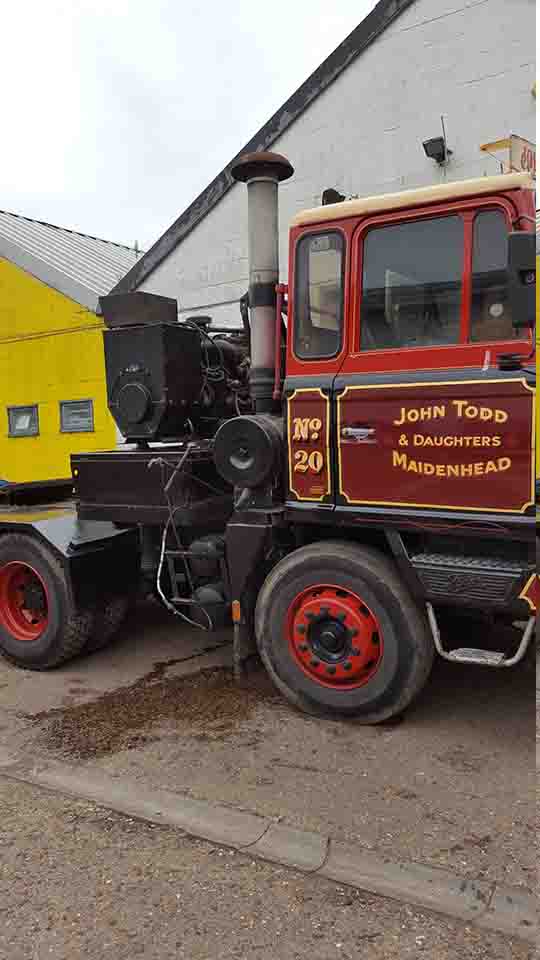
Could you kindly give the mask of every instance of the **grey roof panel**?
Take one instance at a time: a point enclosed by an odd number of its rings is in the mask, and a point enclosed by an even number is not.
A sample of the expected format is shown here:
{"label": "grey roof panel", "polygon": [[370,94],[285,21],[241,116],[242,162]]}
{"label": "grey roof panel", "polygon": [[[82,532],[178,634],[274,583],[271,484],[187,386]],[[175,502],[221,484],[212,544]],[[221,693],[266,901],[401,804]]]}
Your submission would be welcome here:
{"label": "grey roof panel", "polygon": [[137,261],[138,253],[134,249],[5,211],[0,211],[0,255],[31,274],[44,283],[93,311],[97,310],[99,296],[108,293],[119,280]]}

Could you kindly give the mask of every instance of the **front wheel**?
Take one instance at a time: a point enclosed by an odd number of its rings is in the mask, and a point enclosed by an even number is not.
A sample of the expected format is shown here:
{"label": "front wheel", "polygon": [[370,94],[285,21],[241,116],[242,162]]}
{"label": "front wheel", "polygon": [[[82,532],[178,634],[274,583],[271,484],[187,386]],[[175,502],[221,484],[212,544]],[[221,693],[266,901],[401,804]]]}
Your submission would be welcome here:
{"label": "front wheel", "polygon": [[278,563],[266,579],[258,598],[255,619],[259,651],[270,676],[288,700],[306,712],[325,716],[354,717],[367,724],[378,723],[402,712],[420,691],[428,678],[434,658],[434,647],[426,619],[406,589],[390,560],[377,550],[349,543],[332,541],[315,543],[297,550]]}

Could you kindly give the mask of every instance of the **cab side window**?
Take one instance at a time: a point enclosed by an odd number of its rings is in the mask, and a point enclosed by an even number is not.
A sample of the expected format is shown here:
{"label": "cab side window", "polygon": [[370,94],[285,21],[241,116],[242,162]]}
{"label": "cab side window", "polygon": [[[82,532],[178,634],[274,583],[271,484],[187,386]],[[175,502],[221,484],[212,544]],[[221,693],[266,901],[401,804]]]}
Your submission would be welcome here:
{"label": "cab side window", "polygon": [[472,296],[470,340],[473,342],[514,339],[517,334],[512,325],[512,319],[507,292],[508,229],[504,215],[499,211],[492,210],[478,213],[474,220],[473,235]]}
{"label": "cab side window", "polygon": [[299,358],[308,360],[330,358],[338,355],[342,341],[343,313],[343,277],[344,243],[342,235],[336,232],[304,236],[299,242],[296,253],[296,289],[295,312],[294,351]]}
{"label": "cab side window", "polygon": [[464,224],[460,216],[449,216],[384,226],[370,230],[364,241],[361,319],[361,351],[452,344],[459,342],[462,299],[462,281],[464,257]]}

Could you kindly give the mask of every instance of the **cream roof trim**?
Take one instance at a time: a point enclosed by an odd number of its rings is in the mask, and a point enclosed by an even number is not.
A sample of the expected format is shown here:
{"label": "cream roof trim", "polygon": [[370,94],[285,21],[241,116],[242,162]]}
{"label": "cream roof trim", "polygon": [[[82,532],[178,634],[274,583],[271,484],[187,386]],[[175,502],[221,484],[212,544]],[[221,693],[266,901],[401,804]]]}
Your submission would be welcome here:
{"label": "cream roof trim", "polygon": [[515,189],[534,189],[534,182],[528,173],[514,173],[459,181],[388,194],[350,200],[306,210],[296,214],[291,221],[291,226],[306,225],[349,217],[372,214],[442,202],[457,199],[493,193],[499,193]]}

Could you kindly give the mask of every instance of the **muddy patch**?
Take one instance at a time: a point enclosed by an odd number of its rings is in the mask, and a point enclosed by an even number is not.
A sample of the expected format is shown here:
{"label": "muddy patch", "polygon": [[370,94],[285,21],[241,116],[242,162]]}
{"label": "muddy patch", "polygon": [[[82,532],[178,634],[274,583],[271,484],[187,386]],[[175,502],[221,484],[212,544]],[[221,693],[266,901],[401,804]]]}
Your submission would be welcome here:
{"label": "muddy patch", "polygon": [[235,682],[231,669],[221,668],[208,670],[186,677],[167,676],[167,670],[179,661],[174,660],[156,664],[152,672],[131,685],[102,695],[97,699],[77,705],[68,705],[35,714],[24,714],[23,718],[40,727],[40,741],[45,749],[81,760],[97,758],[125,749],[138,748],[161,738],[160,728],[174,728],[175,736],[190,735],[206,740],[223,740],[234,734],[261,704],[280,700],[262,668],[252,668],[243,682]]}

